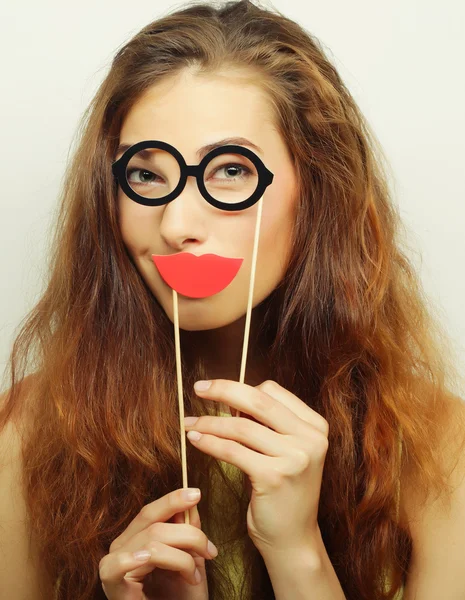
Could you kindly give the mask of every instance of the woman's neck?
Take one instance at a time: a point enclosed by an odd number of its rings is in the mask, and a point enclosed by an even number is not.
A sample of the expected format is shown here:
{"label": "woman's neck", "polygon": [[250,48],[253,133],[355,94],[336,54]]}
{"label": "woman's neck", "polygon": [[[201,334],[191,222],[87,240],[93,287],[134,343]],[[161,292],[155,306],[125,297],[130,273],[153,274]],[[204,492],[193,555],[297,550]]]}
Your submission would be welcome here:
{"label": "woman's neck", "polygon": [[[229,379],[239,381],[240,367],[242,358],[246,319],[245,314],[242,318],[224,327],[201,331],[183,331],[183,343],[188,344],[191,350],[195,349],[196,354],[201,358],[206,370],[209,379]],[[245,383],[252,385],[257,385],[268,378],[266,358],[266,350],[259,346],[257,333],[259,318],[252,318],[247,353]]]}

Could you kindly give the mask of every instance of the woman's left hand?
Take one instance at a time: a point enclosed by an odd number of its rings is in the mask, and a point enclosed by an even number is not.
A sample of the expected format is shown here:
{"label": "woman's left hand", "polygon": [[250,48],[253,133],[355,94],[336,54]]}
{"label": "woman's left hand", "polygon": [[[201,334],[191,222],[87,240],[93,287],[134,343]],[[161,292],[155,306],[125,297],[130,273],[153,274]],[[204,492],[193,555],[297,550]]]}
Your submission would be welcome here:
{"label": "woman's left hand", "polygon": [[195,387],[196,394],[208,400],[221,402],[251,416],[256,422],[246,417],[232,417],[202,416],[192,425],[185,428],[202,434],[199,441],[190,440],[198,449],[220,460],[233,464],[249,476],[251,485],[251,496],[247,514],[248,534],[261,553],[306,547],[318,538],[318,507],[324,463],[328,447],[328,422],[293,394],[274,381],[268,380],[255,387],[226,379],[213,379],[208,390],[200,391]]}

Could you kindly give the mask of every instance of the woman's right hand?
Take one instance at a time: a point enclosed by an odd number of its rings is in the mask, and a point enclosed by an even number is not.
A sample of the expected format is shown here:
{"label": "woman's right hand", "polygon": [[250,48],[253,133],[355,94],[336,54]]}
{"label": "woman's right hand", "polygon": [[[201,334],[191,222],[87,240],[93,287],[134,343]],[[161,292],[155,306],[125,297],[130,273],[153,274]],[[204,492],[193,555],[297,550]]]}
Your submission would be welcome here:
{"label": "woman's right hand", "polygon": [[[184,497],[185,489],[182,488],[169,493],[149,504],[145,505],[120,536],[113,541],[109,549],[109,553],[102,558],[99,564],[99,574],[106,597],[110,600],[208,600],[208,587],[204,560],[213,558],[218,554],[208,552],[209,540],[202,531],[197,506],[201,496],[190,501]],[[133,553],[141,550],[150,551],[150,557],[144,560],[138,560]],[[190,524],[184,524],[184,512],[190,508]]]}

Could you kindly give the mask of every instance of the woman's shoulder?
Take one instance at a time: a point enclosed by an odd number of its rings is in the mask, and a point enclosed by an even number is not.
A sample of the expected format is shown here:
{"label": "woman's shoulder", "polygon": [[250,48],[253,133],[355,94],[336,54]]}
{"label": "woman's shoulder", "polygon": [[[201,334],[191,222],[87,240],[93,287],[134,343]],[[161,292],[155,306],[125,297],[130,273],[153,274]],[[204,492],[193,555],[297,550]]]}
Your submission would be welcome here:
{"label": "woman's shoulder", "polygon": [[[465,403],[461,397],[451,395],[445,408],[446,416],[443,421],[442,415],[437,415],[444,423],[439,440],[433,448],[441,467],[444,477],[440,494],[426,494],[418,482],[420,475],[412,476],[412,469],[407,469],[402,479],[401,498],[401,511],[407,524],[412,541],[412,555],[405,590],[405,597],[438,598],[465,598],[465,585],[462,562],[459,557],[465,554],[465,540],[463,533],[465,526]],[[421,466],[416,472],[421,472]]]}
{"label": "woman's shoulder", "polygon": [[[13,428],[19,431],[24,430],[24,426],[30,423],[29,417],[32,413],[34,397],[34,392],[37,388],[39,375],[36,373],[31,373],[15,384],[15,395],[14,410],[12,411],[7,424],[11,433]],[[7,391],[0,393],[0,410],[3,410],[5,405],[11,398],[12,390],[8,389]]]}
{"label": "woman's shoulder", "polygon": [[465,485],[465,399],[451,393],[446,397],[445,411],[443,415],[437,415],[442,424],[441,433],[437,445],[432,450],[441,467],[447,481],[447,487],[441,497],[426,495],[424,487],[420,484],[421,470],[421,465],[413,461],[407,449],[403,449],[404,460],[400,482],[399,516],[400,524],[408,528],[413,537],[420,537],[421,530],[433,512],[442,512],[443,516],[447,514],[450,503]]}
{"label": "woman's shoulder", "polygon": [[[19,467],[21,463],[21,453],[23,437],[29,429],[31,422],[30,417],[35,384],[36,379],[34,375],[29,375],[17,384],[16,405],[9,414],[4,425],[0,430],[0,472],[7,473],[15,472],[18,476],[21,472]],[[11,399],[11,389],[0,394],[0,409],[2,412],[6,405]]]}
{"label": "woman's shoulder", "polygon": [[[46,581],[43,570],[38,563],[37,554],[34,543],[29,534],[27,513],[22,484],[23,467],[22,458],[22,431],[27,430],[22,421],[27,418],[28,410],[20,411],[21,416],[14,419],[9,419],[0,433],[0,495],[0,552],[2,556],[0,563],[0,597],[13,598],[20,600],[43,600],[52,598],[50,583]],[[20,388],[21,400],[29,401],[33,394],[34,379],[31,375]],[[4,406],[10,395],[10,390],[0,394],[0,409]],[[27,399],[22,395],[27,393]]]}

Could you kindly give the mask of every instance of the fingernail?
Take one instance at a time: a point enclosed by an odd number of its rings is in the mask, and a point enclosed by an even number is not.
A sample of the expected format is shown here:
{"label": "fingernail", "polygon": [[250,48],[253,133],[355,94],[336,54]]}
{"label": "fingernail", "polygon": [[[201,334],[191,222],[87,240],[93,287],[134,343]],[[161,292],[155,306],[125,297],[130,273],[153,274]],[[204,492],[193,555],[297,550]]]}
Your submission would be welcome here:
{"label": "fingernail", "polygon": [[199,441],[202,436],[203,435],[199,432],[195,431],[190,431],[187,433],[187,437],[192,441]]}
{"label": "fingernail", "polygon": [[191,416],[184,418],[184,424],[188,426],[194,425],[197,421],[199,417]]}
{"label": "fingernail", "polygon": [[198,499],[200,496],[200,489],[185,489],[187,490],[183,490],[182,494],[186,500],[191,501]]}
{"label": "fingernail", "polygon": [[194,578],[195,576],[195,579],[196,583],[200,583],[201,579],[201,575],[198,569],[196,567]]}
{"label": "fingernail", "polygon": [[214,544],[210,541],[208,541],[207,549],[209,554],[213,557],[216,557],[218,554],[218,550]]}
{"label": "fingernail", "polygon": [[134,552],[133,555],[136,560],[140,560],[142,561],[146,560],[151,557],[151,552],[150,552],[146,550],[142,550],[140,551]]}
{"label": "fingernail", "polygon": [[197,391],[204,391],[208,390],[211,385],[211,381],[207,381],[202,380],[198,381],[194,384],[194,389]]}

